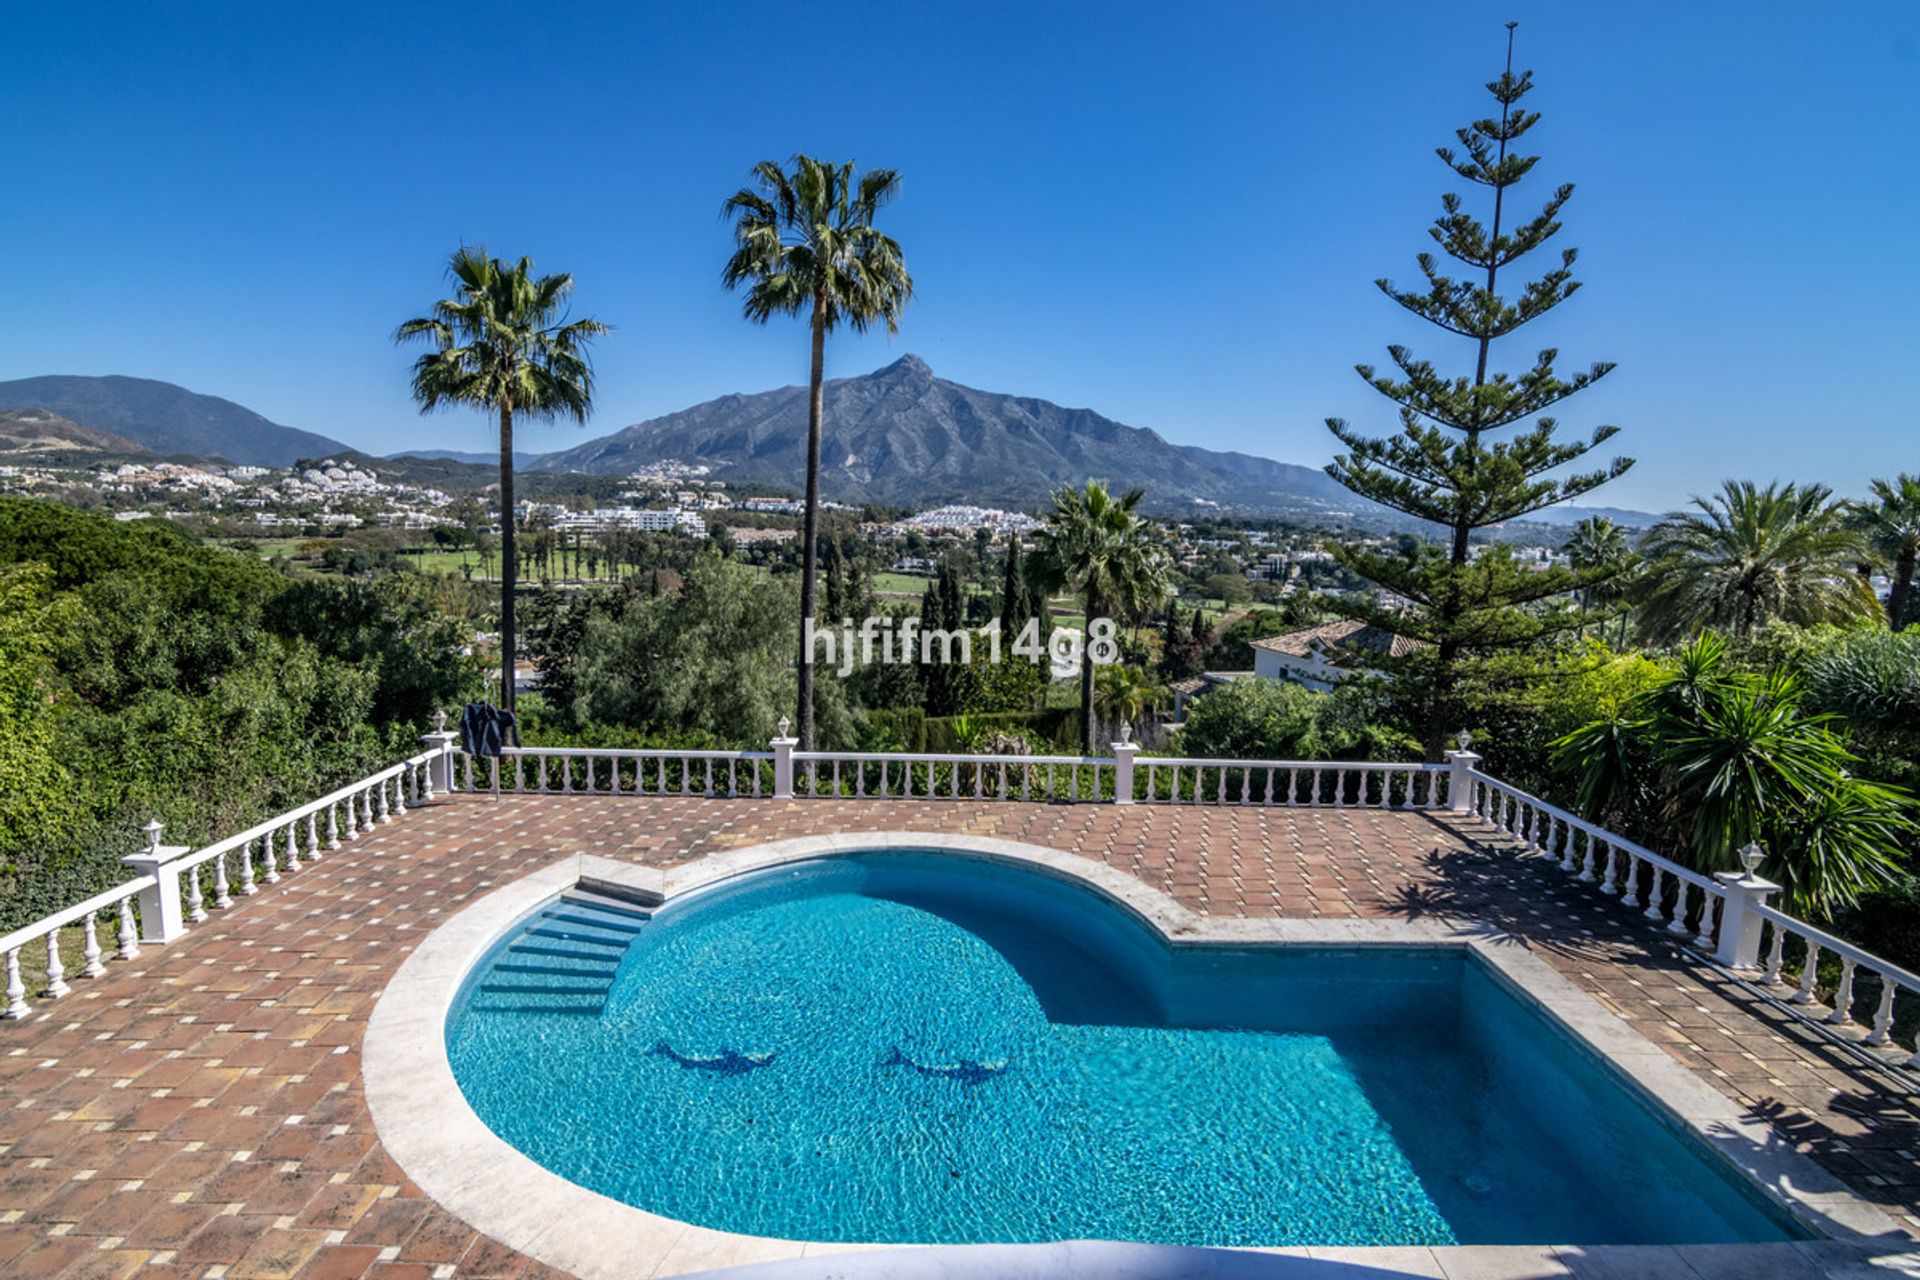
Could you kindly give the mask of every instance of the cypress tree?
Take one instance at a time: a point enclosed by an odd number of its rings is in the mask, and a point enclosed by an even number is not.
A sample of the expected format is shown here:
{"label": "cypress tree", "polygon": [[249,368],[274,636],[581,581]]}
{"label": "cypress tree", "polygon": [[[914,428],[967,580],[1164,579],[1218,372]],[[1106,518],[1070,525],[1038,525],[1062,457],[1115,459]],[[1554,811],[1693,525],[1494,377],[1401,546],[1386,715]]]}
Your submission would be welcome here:
{"label": "cypress tree", "polygon": [[822,552],[822,564],[825,592],[825,618],[830,623],[835,624],[847,617],[845,569],[840,537],[836,534],[826,540]]}
{"label": "cypress tree", "polygon": [[1010,534],[1003,575],[1000,611],[1002,630],[1009,644],[1027,621],[1029,596],[1018,534]]}
{"label": "cypress tree", "polygon": [[941,602],[943,625],[950,629],[958,629],[966,624],[966,608],[961,579],[951,560],[942,560],[937,581]]}
{"label": "cypress tree", "polygon": [[[1449,192],[1429,233],[1445,254],[1468,269],[1456,280],[1430,252],[1417,256],[1425,287],[1402,290],[1384,278],[1375,285],[1407,311],[1474,345],[1472,376],[1444,374],[1402,345],[1387,348],[1398,376],[1357,365],[1361,378],[1399,407],[1400,433],[1386,438],[1367,437],[1337,418],[1326,424],[1346,449],[1326,469],[1333,478],[1365,498],[1441,527],[1444,545],[1423,539],[1390,552],[1351,543],[1334,549],[1343,567],[1408,603],[1401,611],[1349,600],[1342,611],[1426,643],[1428,649],[1401,670],[1410,697],[1423,708],[1428,752],[1437,758],[1457,717],[1450,695],[1460,661],[1521,647],[1578,623],[1576,618],[1554,619],[1529,605],[1581,589],[1610,576],[1610,569],[1529,571],[1498,544],[1471,551],[1471,534],[1589,492],[1632,466],[1627,457],[1573,475],[1548,476],[1617,434],[1615,425],[1599,425],[1584,442],[1555,440],[1556,420],[1542,413],[1606,375],[1613,366],[1602,362],[1563,378],[1555,372],[1556,349],[1540,350],[1532,366],[1517,376],[1488,370],[1492,344],[1565,302],[1580,286],[1571,276],[1577,251],[1563,248],[1557,263],[1510,296],[1499,292],[1501,271],[1554,238],[1573,185],[1560,185],[1533,217],[1508,228],[1505,196],[1539,161],[1512,149],[1540,117],[1517,106],[1532,86],[1532,72],[1512,72],[1513,23],[1508,24],[1506,69],[1487,86],[1500,112],[1455,131],[1461,148],[1439,147],[1436,154],[1454,173],[1491,194],[1491,227],[1467,211],[1461,197]],[[1494,436],[1535,420],[1509,437]]]}

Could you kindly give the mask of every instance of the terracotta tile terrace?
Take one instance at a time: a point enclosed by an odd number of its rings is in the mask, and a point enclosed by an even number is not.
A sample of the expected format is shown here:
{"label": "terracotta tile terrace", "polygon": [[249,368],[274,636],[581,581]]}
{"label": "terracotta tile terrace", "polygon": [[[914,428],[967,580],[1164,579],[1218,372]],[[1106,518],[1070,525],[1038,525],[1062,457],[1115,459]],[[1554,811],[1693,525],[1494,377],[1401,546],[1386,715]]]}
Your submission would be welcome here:
{"label": "terracotta tile terrace", "polygon": [[1792,1144],[1920,1236],[1920,1105],[1894,1081],[1681,951],[1678,941],[1479,820],[1440,812],[954,801],[447,795],[285,875],[166,946],[152,946],[0,1028],[0,1274],[40,1277],[528,1277],[560,1274],[479,1234],[428,1199],[383,1152],[363,1098],[357,1060],[368,1015],[394,970],[432,929],[471,900],[532,870],[581,851],[660,866],[783,837],[855,831],[936,831],[1018,839],[1101,861],[1211,916],[1433,918],[1478,924],[1532,950]]}

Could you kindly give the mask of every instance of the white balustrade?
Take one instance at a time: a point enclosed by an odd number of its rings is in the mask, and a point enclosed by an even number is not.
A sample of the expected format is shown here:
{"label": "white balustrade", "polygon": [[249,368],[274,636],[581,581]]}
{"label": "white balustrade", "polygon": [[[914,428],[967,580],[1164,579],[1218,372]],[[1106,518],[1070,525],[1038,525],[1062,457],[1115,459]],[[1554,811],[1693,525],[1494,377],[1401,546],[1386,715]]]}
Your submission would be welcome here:
{"label": "white balustrade", "polygon": [[[1145,757],[1124,735],[1111,756],[800,752],[783,727],[766,752],[658,749],[510,748],[486,760],[487,787],[498,791],[504,768],[514,792],[602,795],[898,798],[1183,804],[1225,807],[1445,810],[1480,820],[1510,836],[1523,853],[1549,863],[1715,958],[1737,977],[1748,972],[1759,990],[1786,986],[1790,940],[1798,938],[1801,957],[1786,1006],[1831,1034],[1907,1068],[1920,1068],[1920,1055],[1893,1042],[1903,999],[1920,1001],[1920,978],[1765,904],[1778,887],[1753,875],[1759,849],[1743,850],[1748,872],[1706,877],[1477,770],[1478,757],[1462,748],[1444,764]],[[228,910],[235,901],[227,858],[237,858],[239,897],[249,896],[301,867],[451,790],[476,791],[474,758],[457,750],[453,733],[427,734],[432,750],[198,851],[159,847],[156,823],[146,853],[125,860],[143,875],[0,939],[6,967],[6,1018],[30,1013],[22,950],[36,940],[45,947],[43,998],[60,999],[69,993],[59,931],[72,924],[83,932],[81,978],[99,977],[107,969],[97,933],[99,913],[117,913],[117,959],[136,960],[142,941],[163,941],[210,915],[203,874],[211,875],[212,911]],[[1821,958],[1831,953],[1840,963],[1830,1005],[1819,1008]],[[1855,1017],[1861,977],[1879,984],[1865,1025]]]}
{"label": "white balustrade", "polygon": [[5,955],[7,978],[4,1017],[24,1018],[32,1011],[22,956],[28,944],[40,943],[44,953],[38,997],[55,1001],[71,993],[62,946],[63,929],[77,926],[82,944],[79,978],[101,977],[107,969],[98,931],[100,913],[115,912],[117,959],[128,962],[139,958],[142,942],[167,942],[235,903],[228,858],[237,859],[240,897],[252,895],[320,855],[319,818],[326,815],[328,848],[339,848],[337,813],[345,805],[350,837],[376,822],[375,795],[380,796],[379,819],[389,821],[406,812],[403,795],[414,780],[430,784],[431,774],[423,773],[451,747],[440,746],[202,849],[160,845],[160,824],[148,824],[148,847],[121,860],[138,874],[132,879],[0,938],[0,955]]}
{"label": "white balustrade", "polygon": [[72,992],[61,947],[65,929],[78,927],[82,944],[79,978],[95,978],[106,972],[103,953],[99,940],[97,918],[103,911],[118,911],[120,959],[132,960],[139,955],[139,941],[134,911],[136,898],[153,886],[148,877],[137,877],[0,938],[0,954],[6,958],[5,1006],[0,1015],[11,1020],[25,1018],[31,1011],[29,996],[35,994],[28,986],[29,957],[37,952],[42,958],[36,969],[43,977],[39,984],[38,998],[59,1000]]}
{"label": "white balustrade", "polygon": [[[1763,986],[1786,986],[1789,943],[1799,942],[1799,971],[1784,1007],[1833,1037],[1855,1045],[1878,1060],[1911,1070],[1920,1069],[1920,1052],[1911,1052],[1894,1043],[1893,1034],[1900,1008],[1913,1009],[1920,1000],[1920,977],[1826,932],[1765,905],[1753,909],[1771,934]],[[1859,983],[1864,976],[1878,985],[1871,1016],[1863,1028],[1856,1017]],[[1838,977],[1822,1011],[1822,958],[1830,955],[1839,961]]]}

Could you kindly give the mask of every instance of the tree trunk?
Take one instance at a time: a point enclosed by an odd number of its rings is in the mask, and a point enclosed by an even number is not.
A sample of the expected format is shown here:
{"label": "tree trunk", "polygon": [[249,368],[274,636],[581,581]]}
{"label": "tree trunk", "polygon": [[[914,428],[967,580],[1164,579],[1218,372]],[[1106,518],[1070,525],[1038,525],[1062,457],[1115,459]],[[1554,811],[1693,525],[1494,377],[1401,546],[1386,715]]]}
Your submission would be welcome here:
{"label": "tree trunk", "polygon": [[1086,615],[1083,625],[1081,648],[1081,692],[1082,754],[1090,756],[1093,752],[1094,667],[1089,640],[1091,626],[1100,602],[1090,592],[1086,598]]}
{"label": "tree trunk", "polygon": [[822,443],[824,400],[824,350],[826,313],[825,298],[816,296],[812,322],[809,413],[802,557],[801,620],[796,719],[799,751],[813,750],[813,652],[807,636],[807,622],[814,617],[820,460]]}
{"label": "tree trunk", "polygon": [[1916,568],[1916,561],[1920,559],[1920,548],[1903,548],[1894,565],[1892,581],[1888,604],[1889,629],[1897,632],[1901,629],[1907,616],[1913,578]]}
{"label": "tree trunk", "polygon": [[1448,742],[1450,710],[1447,692],[1452,683],[1454,666],[1458,658],[1458,643],[1449,639],[1442,639],[1437,645],[1431,688],[1427,691],[1428,711],[1428,725],[1426,735],[1426,751],[1428,762],[1438,763],[1444,760]]}
{"label": "tree trunk", "polygon": [[500,482],[502,581],[501,639],[502,667],[501,708],[511,711],[515,704],[514,687],[516,643],[516,624],[515,598],[517,571],[513,475],[513,423],[511,402],[503,402],[499,409],[499,426],[501,467]]}

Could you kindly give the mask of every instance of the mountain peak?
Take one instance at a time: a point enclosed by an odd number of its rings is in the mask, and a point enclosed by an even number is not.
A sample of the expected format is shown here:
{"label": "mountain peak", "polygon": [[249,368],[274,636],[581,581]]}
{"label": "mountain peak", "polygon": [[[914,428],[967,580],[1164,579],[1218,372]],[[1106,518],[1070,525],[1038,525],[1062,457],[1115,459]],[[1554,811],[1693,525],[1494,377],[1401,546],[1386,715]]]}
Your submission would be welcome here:
{"label": "mountain peak", "polygon": [[931,379],[933,375],[930,367],[921,357],[908,352],[894,362],[879,369],[869,376],[876,380],[895,380],[909,378],[922,378]]}
{"label": "mountain peak", "polygon": [[[833,500],[922,506],[961,501],[1013,507],[1045,506],[1059,487],[1103,476],[1120,488],[1149,483],[1156,509],[1216,511],[1228,507],[1272,513],[1350,511],[1359,503],[1323,472],[1247,456],[1172,445],[1154,432],[1121,424],[1091,411],[971,388],[937,376],[920,356],[904,354],[880,369],[827,382],[821,453],[821,491]],[[536,469],[623,476],[651,463],[671,461],[713,467],[730,484],[804,484],[809,411],[806,385],[722,397],[538,459]]]}

